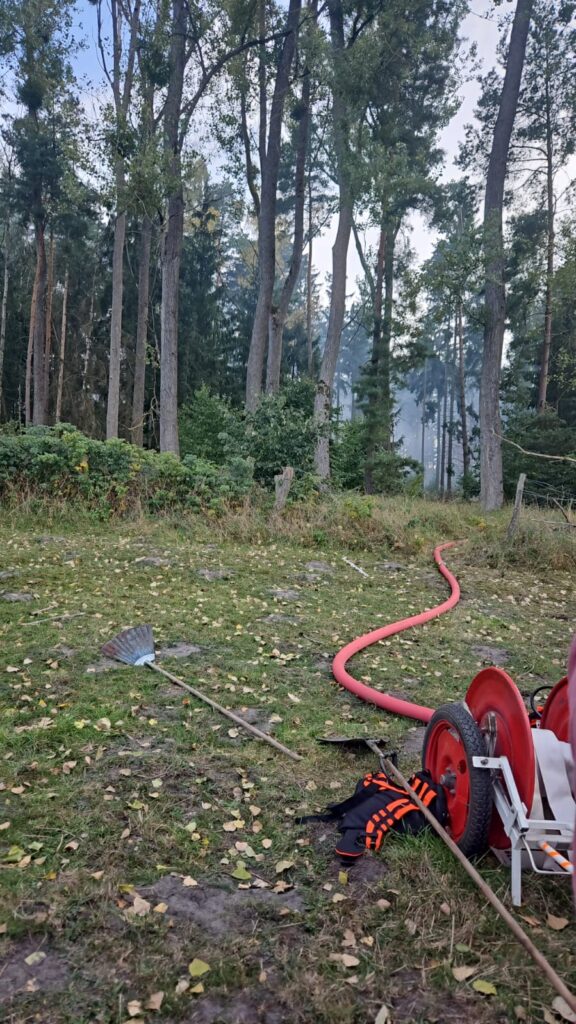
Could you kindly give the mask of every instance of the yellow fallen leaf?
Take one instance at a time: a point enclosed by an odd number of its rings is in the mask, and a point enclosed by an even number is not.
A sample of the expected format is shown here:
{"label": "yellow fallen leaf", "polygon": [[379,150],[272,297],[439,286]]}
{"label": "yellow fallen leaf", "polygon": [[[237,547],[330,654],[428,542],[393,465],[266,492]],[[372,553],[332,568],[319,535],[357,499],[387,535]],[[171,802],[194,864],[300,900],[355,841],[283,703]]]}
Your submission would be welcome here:
{"label": "yellow fallen leaf", "polygon": [[157,913],[162,914],[166,913],[168,906],[165,902],[161,902],[153,907],[153,911]]}
{"label": "yellow fallen leaf", "polygon": [[25,958],[24,961],[28,966],[34,966],[42,962],[46,957],[46,953],[39,951],[35,951]]}
{"label": "yellow fallen leaf", "polygon": [[210,971],[210,965],[201,959],[195,958],[188,964],[188,971],[192,978],[200,977]]}
{"label": "yellow fallen leaf", "polygon": [[182,884],[186,887],[193,887],[198,885],[197,881],[190,876],[184,876]]}
{"label": "yellow fallen leaf", "polygon": [[251,872],[247,870],[242,862],[238,862],[235,870],[230,874],[234,878],[243,881],[247,881],[252,877]]}
{"label": "yellow fallen leaf", "polygon": [[280,874],[294,867],[294,861],[290,860],[282,860],[276,863],[275,870],[276,874]]}
{"label": "yellow fallen leaf", "polygon": [[569,924],[569,920],[565,918],[555,916],[549,913],[546,920],[548,927],[554,930],[560,931],[566,928]]}
{"label": "yellow fallen leaf", "polygon": [[130,1017],[137,1017],[142,1011],[142,1005],[141,1001],[137,1000],[132,1000],[127,1003],[127,1011]]}
{"label": "yellow fallen leaf", "polygon": [[165,993],[161,990],[150,995],[145,1005],[145,1008],[151,1010],[160,1010],[163,1001]]}
{"label": "yellow fallen leaf", "polygon": [[483,979],[478,979],[472,983],[472,986],[476,991],[486,995],[497,995],[497,990],[495,986],[491,983]]}
{"label": "yellow fallen leaf", "polygon": [[103,877],[104,873],[105,872],[101,870],[99,871],[93,872],[90,877],[94,879],[95,880],[99,880]]}
{"label": "yellow fallen leaf", "polygon": [[271,848],[272,844],[272,840],[268,838],[261,839],[261,843],[264,849],[268,849]]}
{"label": "yellow fallen leaf", "polygon": [[341,885],[347,885],[348,883],[348,875],[347,871],[341,870],[340,869],[338,876],[338,880]]}
{"label": "yellow fallen leaf", "polygon": [[190,988],[190,993],[193,994],[202,994],[204,991],[204,987],[203,983],[198,983],[198,984]]}
{"label": "yellow fallen leaf", "polygon": [[457,966],[452,968],[452,974],[456,981],[461,982],[466,980],[470,977],[476,972],[477,968],[473,966]]}
{"label": "yellow fallen leaf", "polygon": [[347,899],[348,898],[344,895],[340,893],[335,893],[332,897],[332,902],[334,903],[338,903],[343,901]]}
{"label": "yellow fallen leaf", "polygon": [[162,779],[158,778],[152,780],[152,787],[156,789],[158,789],[162,787],[163,783]]}

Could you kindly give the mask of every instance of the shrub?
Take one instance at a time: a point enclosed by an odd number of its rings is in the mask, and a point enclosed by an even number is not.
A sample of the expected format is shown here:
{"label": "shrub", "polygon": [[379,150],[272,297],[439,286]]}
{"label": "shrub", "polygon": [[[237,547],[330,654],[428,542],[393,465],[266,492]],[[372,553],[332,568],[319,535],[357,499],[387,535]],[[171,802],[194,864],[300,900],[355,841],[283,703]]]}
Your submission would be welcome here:
{"label": "shrub", "polygon": [[211,393],[204,384],[200,389],[195,392],[192,401],[182,407],[179,416],[180,449],[182,456],[192,455],[219,465],[226,463],[226,440],[228,436],[240,434],[243,428],[241,414],[233,409],[227,401]]}
{"label": "shrub", "polygon": [[6,500],[28,497],[71,500],[80,500],[103,516],[127,513],[139,508],[150,511],[167,511],[180,508],[217,510],[227,503],[239,502],[251,487],[253,466],[248,460],[234,459],[223,468],[191,455],[182,460],[170,453],[159,453],[139,448],[117,439],[104,442],[90,439],[68,424],[50,428],[30,428],[17,435],[0,435],[0,496]]}

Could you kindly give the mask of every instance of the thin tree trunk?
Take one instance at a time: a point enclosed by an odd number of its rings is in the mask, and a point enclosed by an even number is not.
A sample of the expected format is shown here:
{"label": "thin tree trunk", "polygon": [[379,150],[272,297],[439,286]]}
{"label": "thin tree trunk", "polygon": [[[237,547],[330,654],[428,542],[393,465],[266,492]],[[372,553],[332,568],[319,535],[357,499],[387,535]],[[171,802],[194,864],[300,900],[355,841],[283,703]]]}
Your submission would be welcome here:
{"label": "thin tree trunk", "polygon": [[380,398],[383,420],[383,440],[386,451],[391,451],[393,440],[392,396],[391,385],[391,356],[394,292],[394,271],[395,245],[398,231],[400,226],[398,222],[387,226],[385,237],[384,270],[384,309],[382,327],[382,357],[380,371]]}
{"label": "thin tree trunk", "polygon": [[448,423],[448,447],[446,477],[446,492],[447,496],[451,496],[452,492],[452,485],[454,473],[453,458],[454,410],[456,382],[457,337],[458,331],[458,323],[456,315],[454,329],[454,344],[452,350],[452,359],[450,367],[450,393]]}
{"label": "thin tree trunk", "polygon": [[164,149],[167,159],[171,189],[168,201],[167,223],[163,241],[162,256],[161,352],[160,357],[160,450],[179,453],[178,420],[178,321],[180,270],[183,240],[184,210],[181,159],[180,123],[186,51],[186,0],[172,0],[172,34],[170,50],[170,65],[171,69],[164,114]]}
{"label": "thin tree trunk", "polygon": [[0,394],[2,393],[3,375],[6,336],[7,314],[7,306],[9,283],[9,248],[10,244],[9,231],[9,222],[6,220],[4,235],[4,264],[3,283],[2,300],[0,316]]}
{"label": "thin tree trunk", "polygon": [[[123,293],[123,259],[127,219],[125,210],[117,213],[114,229],[114,238],[112,280],[112,301],[110,339],[106,433],[107,439],[118,437],[119,418],[122,321]],[[124,187],[123,172],[117,171],[117,182],[118,204],[122,204],[122,194]]]}
{"label": "thin tree trunk", "polygon": [[440,471],[441,467],[442,429],[441,428],[442,418],[441,414],[442,410],[442,405],[441,400],[440,389],[437,385],[436,391],[437,403],[436,441],[436,463],[435,467],[436,481],[436,491],[440,493],[441,479],[441,475]]}
{"label": "thin tree trunk", "polygon": [[308,250],[307,273],[306,308],[307,353],[307,368],[309,377],[312,378],[314,369],[312,327],[312,298],[313,240],[312,236],[313,224],[313,207],[311,177],[311,170],[309,170],[308,179]]}
{"label": "thin tree trunk", "polygon": [[373,302],[373,326],[372,349],[369,374],[371,379],[369,383],[368,394],[367,421],[368,433],[365,470],[364,477],[364,486],[366,493],[370,494],[374,492],[374,459],[377,448],[378,436],[377,419],[380,415],[379,390],[379,373],[382,356],[382,341],[383,333],[382,314],[386,241],[386,228],[382,225],[380,230],[374,279]]}
{"label": "thin tree trunk", "polygon": [[465,482],[467,481],[470,471],[470,454],[467,421],[464,346],[462,308],[461,301],[458,306],[457,319],[458,353],[459,383],[459,400],[462,438],[463,472]]}
{"label": "thin tree trunk", "polygon": [[304,226],[306,170],[306,161],[308,149],[310,122],[310,73],[306,68],[302,89],[301,107],[302,111],[298,127],[295,168],[294,191],[295,200],[293,246],[288,272],[283,284],[278,305],[271,307],[269,330],[269,343],[266,382],[267,393],[277,393],[280,383],[283,339],[283,332],[290,304],[300,273],[304,240]]}
{"label": "thin tree trunk", "polygon": [[57,386],[55,421],[58,424],[61,420],[63,389],[66,343],[67,319],[67,308],[69,284],[69,270],[67,266],[65,273],[62,307],[61,329]]}
{"label": "thin tree trunk", "polygon": [[284,107],[290,84],[289,75],[295,50],[297,30],[301,7],[301,0],[290,0],[286,23],[286,30],[277,72],[270,113],[266,154],[261,170],[262,177],[258,240],[259,289],[248,358],[246,381],[246,408],[250,411],[257,409],[262,389],[262,381],[275,279],[276,237],[276,201],[281,149],[281,136]]}
{"label": "thin tree trunk", "polygon": [[546,115],[546,146],[547,168],[547,259],[544,331],[539,379],[538,412],[543,413],[546,408],[550,357],[552,337],[552,297],[554,266],[555,240],[555,223],[553,169],[553,160],[554,156],[550,106],[549,83],[547,77],[545,93]]}
{"label": "thin tree trunk", "polygon": [[50,241],[48,253],[46,302],[45,311],[45,340],[44,363],[45,383],[44,387],[46,398],[46,413],[48,418],[49,409],[50,383],[50,369],[52,342],[52,319],[54,276],[55,246],[55,242],[52,230],[50,232]]}
{"label": "thin tree trunk", "polygon": [[44,226],[39,221],[36,225],[36,271],[32,297],[30,321],[33,396],[32,405],[32,424],[37,425],[43,425],[47,422],[46,409],[46,381],[44,364],[45,348],[45,314],[47,279],[47,267]]}
{"label": "thin tree trunk", "polygon": [[150,262],[151,250],[152,222],[146,214],[142,218],[141,229],[139,264],[138,297],[136,343],[133,389],[131,443],[143,446],[143,437],[146,361],[149,307]]}
{"label": "thin tree trunk", "polygon": [[315,453],[315,470],[321,481],[327,481],[330,475],[329,444],[329,424],[333,381],[339,353],[345,312],[346,294],[346,274],[347,256],[353,220],[353,201],[349,178],[348,155],[348,128],[346,103],[342,82],[338,80],[344,71],[343,65],[345,56],[344,19],[342,0],[328,0],[331,42],[335,75],[332,110],[339,196],[339,213],[336,237],[332,251],[332,275],[330,305],[326,340],[315,398],[314,417],[320,433]]}
{"label": "thin tree trunk", "polygon": [[448,343],[445,348],[444,359],[444,377],[443,388],[442,411],[442,429],[440,483],[440,494],[444,495],[445,485],[446,457],[447,439],[447,422],[448,400]]}
{"label": "thin tree trunk", "polygon": [[427,377],[428,360],[426,356],[424,362],[423,385],[422,410],[421,429],[421,453],[422,475],[422,482],[423,492],[425,489],[425,478],[426,474],[425,459],[425,438],[426,416]]}
{"label": "thin tree trunk", "polygon": [[481,505],[486,511],[501,507],[503,500],[500,403],[499,398],[500,376],[505,320],[505,298],[503,232],[502,228],[504,188],[510,140],[516,112],[533,0],[517,0],[498,115],[494,132],[487,174],[484,216],[485,289],[485,317],[484,344],[480,391]]}

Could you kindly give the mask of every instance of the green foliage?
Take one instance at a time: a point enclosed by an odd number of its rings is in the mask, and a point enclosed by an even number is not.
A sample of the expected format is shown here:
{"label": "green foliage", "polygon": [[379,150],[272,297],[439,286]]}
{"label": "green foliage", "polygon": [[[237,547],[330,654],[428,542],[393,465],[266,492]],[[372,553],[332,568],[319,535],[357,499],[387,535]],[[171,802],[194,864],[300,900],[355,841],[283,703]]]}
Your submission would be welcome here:
{"label": "green foliage", "polygon": [[227,401],[211,393],[208,386],[204,385],[194,392],[193,399],[182,407],[179,420],[180,449],[183,456],[192,455],[208,460],[219,465],[224,464],[226,457],[226,437],[235,435],[241,428],[241,421],[239,413],[235,412]]}
{"label": "green foliage", "polygon": [[[572,463],[529,456],[509,444],[503,444],[503,465],[505,494],[511,499],[514,495],[519,473],[525,472],[528,478],[527,489],[534,490],[536,485],[540,491],[560,492],[570,497],[576,497],[576,463]],[[554,456],[567,455],[576,459],[576,432],[551,410],[541,415],[529,410],[516,413],[507,426],[506,437],[526,450]]]}
{"label": "green foliage", "polygon": [[0,436],[0,497],[7,500],[36,497],[85,503],[103,518],[142,510],[153,512],[183,509],[218,511],[224,504],[240,501],[249,491],[252,481],[252,466],[249,461],[235,458],[223,468],[191,454],[181,461],[171,453],[160,454],[133,446],[117,439],[104,442],[90,439],[68,424],[62,424],[53,428],[31,428],[19,434],[5,433]]}
{"label": "green foliage", "polygon": [[[358,420],[341,424],[331,452],[331,463],[334,482],[340,489],[362,489],[364,482],[369,434],[366,420]],[[395,451],[379,447],[373,453],[371,458],[372,482],[376,493],[389,494],[396,494],[404,491],[409,480],[414,480],[414,473],[421,468],[418,462]]]}

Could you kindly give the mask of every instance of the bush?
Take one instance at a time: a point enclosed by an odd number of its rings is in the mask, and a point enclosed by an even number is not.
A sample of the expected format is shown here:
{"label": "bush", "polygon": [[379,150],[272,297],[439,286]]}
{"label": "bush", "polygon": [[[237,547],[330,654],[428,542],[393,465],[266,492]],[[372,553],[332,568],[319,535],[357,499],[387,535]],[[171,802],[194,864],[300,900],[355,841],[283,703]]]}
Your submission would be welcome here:
{"label": "bush", "polygon": [[209,509],[215,512],[226,504],[241,501],[251,488],[253,466],[249,461],[236,458],[222,468],[192,455],[182,460],[170,453],[159,453],[139,448],[117,439],[104,442],[90,439],[71,426],[62,424],[51,428],[30,428],[17,435],[0,435],[0,497],[7,500],[25,497],[59,499],[69,501],[80,500],[104,517],[140,509],[147,511],[167,511],[175,509]]}
{"label": "bush", "polygon": [[[342,423],[337,429],[336,437],[331,449],[331,464],[334,482],[343,490],[363,488],[366,468],[367,434],[365,419]],[[398,451],[385,449],[381,447],[376,452],[373,458],[372,477],[375,493],[384,494],[397,494],[403,492],[408,484],[421,469],[420,463],[410,457],[401,455]],[[418,493],[421,491],[421,477],[420,482],[415,485]]]}
{"label": "bush", "polygon": [[229,436],[241,434],[243,429],[241,414],[233,409],[227,401],[211,393],[204,384],[194,395],[192,401],[183,406],[179,415],[180,452],[182,456],[192,455],[222,466],[226,461],[226,440]]}

